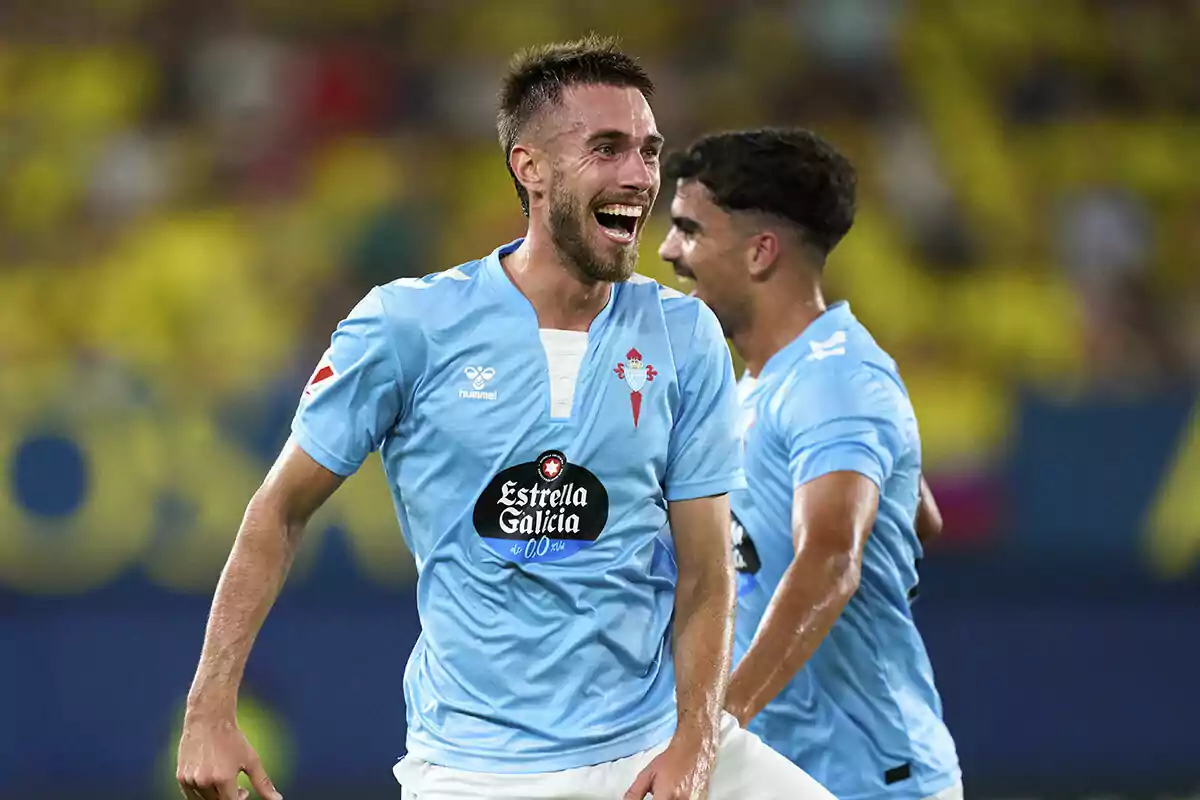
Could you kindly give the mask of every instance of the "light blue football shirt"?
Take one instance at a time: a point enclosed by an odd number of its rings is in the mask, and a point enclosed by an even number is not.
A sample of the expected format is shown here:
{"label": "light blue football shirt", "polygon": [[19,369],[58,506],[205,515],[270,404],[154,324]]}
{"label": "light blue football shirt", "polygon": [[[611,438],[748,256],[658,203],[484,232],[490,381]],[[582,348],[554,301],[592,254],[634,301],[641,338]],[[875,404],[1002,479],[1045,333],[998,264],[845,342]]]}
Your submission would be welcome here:
{"label": "light blue football shirt", "polygon": [[521,244],[517,239],[483,259],[419,279],[404,279],[373,289],[338,327],[293,420],[294,439],[316,461],[341,476],[354,472],[372,450],[380,450],[400,524],[418,567],[417,602],[423,629],[404,674],[409,753],[428,762],[469,770],[516,773],[561,770],[625,757],[669,738],[677,722],[670,632],[676,573],[667,502],[726,493],[743,485],[736,428],[736,390],[730,355],[714,315],[702,303],[640,276],[613,286],[608,304],[591,324],[569,414],[552,417],[547,359],[534,310],[502,270],[500,258]]}
{"label": "light blue football shirt", "polygon": [[834,471],[854,471],[867,477],[881,489],[876,523],[865,546],[860,587],[810,661],[775,700],[751,722],[750,729],[843,800],[886,797],[918,800],[953,785],[960,777],[956,748],[944,722],[930,662],[910,610],[922,548],[914,530],[921,473],[921,448],[915,415],[896,365],[852,314],[848,303],[836,303],[765,364],[756,380],[744,377],[739,387],[747,489],[731,494],[735,564],[740,576],[734,659],[745,655],[771,598],[795,555],[791,523],[794,488]]}

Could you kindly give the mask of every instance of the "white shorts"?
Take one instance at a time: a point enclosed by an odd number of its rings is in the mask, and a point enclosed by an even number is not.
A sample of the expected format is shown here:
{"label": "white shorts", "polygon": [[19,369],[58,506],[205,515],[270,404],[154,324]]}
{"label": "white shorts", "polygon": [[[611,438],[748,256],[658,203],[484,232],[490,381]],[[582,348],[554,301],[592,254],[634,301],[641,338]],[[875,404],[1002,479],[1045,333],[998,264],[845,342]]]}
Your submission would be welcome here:
{"label": "white shorts", "polygon": [[[402,800],[600,800],[620,800],[643,768],[668,745],[666,741],[657,746],[616,761],[556,772],[528,774],[502,774],[465,771],[435,765],[407,755],[392,770],[402,787]],[[771,749],[756,736],[740,728],[732,716],[724,715],[716,761],[709,788],[709,800],[835,800],[830,793],[798,767]]]}
{"label": "white shorts", "polygon": [[964,800],[964,791],[962,782],[960,781],[952,786],[926,799],[927,800]]}

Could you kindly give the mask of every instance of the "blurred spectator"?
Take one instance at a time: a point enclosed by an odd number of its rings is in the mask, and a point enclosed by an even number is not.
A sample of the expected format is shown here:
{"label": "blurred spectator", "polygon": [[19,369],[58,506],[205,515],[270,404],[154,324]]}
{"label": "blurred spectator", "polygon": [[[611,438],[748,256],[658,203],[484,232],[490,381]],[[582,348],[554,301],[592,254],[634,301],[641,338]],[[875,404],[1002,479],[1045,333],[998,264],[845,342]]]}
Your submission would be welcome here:
{"label": "blurred spectator", "polygon": [[1139,197],[1124,188],[1112,186],[1092,186],[1065,196],[1060,203],[1056,243],[1061,261],[1072,276],[1084,286],[1102,288],[1123,277],[1143,274],[1149,267],[1153,252],[1151,220],[1145,205]]}
{"label": "blurred spectator", "polygon": [[279,156],[295,118],[299,89],[293,55],[286,45],[254,29],[243,16],[232,14],[200,40],[193,53],[190,69],[192,93],[199,115],[214,143],[215,165],[222,180],[231,180],[235,186],[250,185],[282,177],[272,170],[283,168],[287,160]]}
{"label": "blurred spectator", "polygon": [[1005,105],[1008,121],[1019,125],[1052,123],[1073,115],[1086,106],[1087,99],[1081,76],[1065,59],[1053,53],[1042,50],[1036,53],[1016,78],[1006,98]]}
{"label": "blurred spectator", "polygon": [[397,87],[393,84],[386,57],[371,43],[354,37],[327,43],[317,42],[297,59],[298,104],[296,126],[307,142],[316,143],[342,135],[366,132],[383,133],[382,126],[396,101]]}
{"label": "blurred spectator", "polygon": [[132,220],[140,214],[166,202],[171,194],[173,178],[177,173],[171,158],[170,146],[167,141],[140,128],[129,128],[114,135],[106,142],[93,168],[88,189],[88,207],[93,219],[107,225],[118,225]]}
{"label": "blurred spectator", "polygon": [[962,269],[970,266],[977,258],[974,245],[966,228],[951,187],[945,175],[927,130],[911,117],[892,117],[877,126],[875,138],[879,152],[877,173],[891,212],[917,247],[923,261],[934,269]]}
{"label": "blurred spectator", "polygon": [[1102,384],[1129,388],[1158,384],[1172,372],[1172,360],[1147,283],[1147,274],[1153,259],[1153,230],[1149,213],[1143,201],[1130,190],[1113,186],[1090,186],[1062,198],[1059,209],[1056,245],[1061,262],[1080,291],[1085,311],[1086,338],[1093,377]]}
{"label": "blurred spectator", "polygon": [[792,23],[798,41],[812,59],[814,83],[823,89],[822,95],[842,110],[865,115],[874,115],[893,109],[901,94],[896,72],[896,55],[906,4],[903,0],[794,0],[791,4]]}

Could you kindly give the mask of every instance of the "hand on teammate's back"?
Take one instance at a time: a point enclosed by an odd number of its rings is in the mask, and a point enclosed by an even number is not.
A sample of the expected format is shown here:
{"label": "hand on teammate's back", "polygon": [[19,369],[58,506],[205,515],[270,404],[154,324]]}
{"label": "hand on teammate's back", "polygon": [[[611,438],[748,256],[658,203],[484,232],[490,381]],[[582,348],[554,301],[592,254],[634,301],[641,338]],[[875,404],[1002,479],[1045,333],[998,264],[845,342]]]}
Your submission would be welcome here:
{"label": "hand on teammate's back", "polygon": [[258,756],[234,720],[224,719],[190,718],[185,720],[177,761],[177,780],[187,800],[248,800],[250,792],[237,786],[239,774],[245,771],[258,795],[266,800],[282,800],[282,795],[276,790],[262,766]]}

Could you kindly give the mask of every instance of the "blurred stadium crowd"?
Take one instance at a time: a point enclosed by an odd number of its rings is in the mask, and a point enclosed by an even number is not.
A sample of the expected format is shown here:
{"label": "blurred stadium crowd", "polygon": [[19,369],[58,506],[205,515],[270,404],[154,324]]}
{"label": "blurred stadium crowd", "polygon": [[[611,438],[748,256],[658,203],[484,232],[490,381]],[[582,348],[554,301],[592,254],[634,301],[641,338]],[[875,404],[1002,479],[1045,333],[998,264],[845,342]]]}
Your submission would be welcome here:
{"label": "blurred stadium crowd", "polygon": [[[591,30],[620,34],[662,87],[655,103],[660,127],[677,146],[705,129],[799,123],[828,135],[851,155],[862,175],[859,222],[829,267],[830,280],[901,361],[918,407],[931,471],[986,465],[1005,444],[1014,399],[1020,388],[1147,390],[1200,373],[1200,3],[1079,0],[955,3],[878,0],[652,3],[615,19],[607,2],[441,3],[116,0],[79,4],[70,15],[51,15],[35,3],[6,3],[0,13],[0,120],[0,356],[25,388],[50,363],[150,379],[155,390],[201,404],[260,394],[281,375],[294,387],[319,354],[333,325],[371,284],[459,264],[518,234],[522,224],[491,126],[498,68],[516,47]],[[642,271],[670,281],[654,253],[665,227],[664,202],[643,243]]]}
{"label": "blurred stadium crowd", "polygon": [[[712,129],[795,123],[825,134],[852,158],[861,174],[859,219],[828,265],[828,281],[898,359],[920,415],[927,470],[946,512],[948,533],[921,569],[932,587],[919,612],[973,792],[1116,786],[1140,792],[1197,784],[1194,721],[1200,538],[1200,140],[1200,0],[697,0],[616,8],[610,1],[263,0],[7,0],[0,9],[0,623],[0,798],[73,796],[105,775],[122,798],[173,796],[172,731],[199,645],[208,598],[247,500],[284,438],[300,392],[337,322],[373,284],[450,268],[521,234],[524,224],[493,130],[500,70],[516,48],[594,31],[619,35],[660,85],[653,107],[670,148]],[[408,558],[376,464],[346,483],[315,523],[249,677],[295,742],[296,787],[350,778],[392,797],[388,768],[403,737],[397,679],[417,629]],[[671,187],[666,188],[642,242],[640,271],[672,283],[658,257]],[[164,778],[139,795],[154,763]]]}

